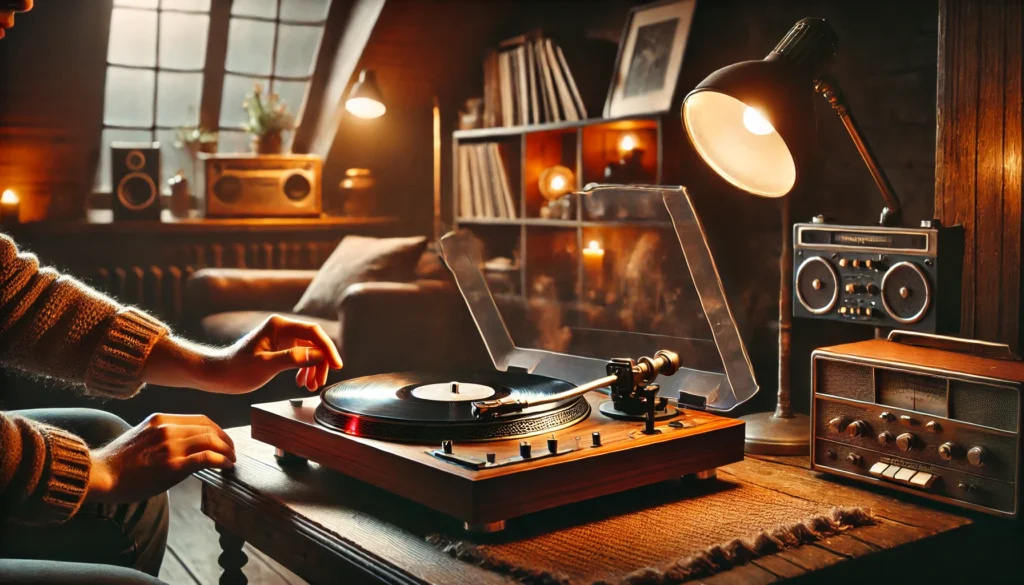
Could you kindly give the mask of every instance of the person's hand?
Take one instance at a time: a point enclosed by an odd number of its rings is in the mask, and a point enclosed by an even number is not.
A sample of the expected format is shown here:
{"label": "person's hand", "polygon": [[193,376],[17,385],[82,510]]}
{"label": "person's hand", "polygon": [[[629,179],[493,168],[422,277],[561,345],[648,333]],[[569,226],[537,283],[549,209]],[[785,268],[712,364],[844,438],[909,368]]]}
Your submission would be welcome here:
{"label": "person's hand", "polygon": [[113,503],[142,501],[169,489],[196,471],[208,468],[231,469],[236,459],[233,442],[225,432],[205,416],[153,414],[140,424],[105,446],[91,452],[92,464],[86,498],[90,501]]}
{"label": "person's hand", "polygon": [[144,381],[164,386],[191,387],[214,393],[237,394],[250,392],[259,388],[283,371],[297,368],[296,384],[313,392],[325,384],[329,370],[342,368],[342,360],[333,342],[319,325],[274,315],[228,348],[213,349],[193,344],[173,336],[164,337],[154,346],[143,372]]}

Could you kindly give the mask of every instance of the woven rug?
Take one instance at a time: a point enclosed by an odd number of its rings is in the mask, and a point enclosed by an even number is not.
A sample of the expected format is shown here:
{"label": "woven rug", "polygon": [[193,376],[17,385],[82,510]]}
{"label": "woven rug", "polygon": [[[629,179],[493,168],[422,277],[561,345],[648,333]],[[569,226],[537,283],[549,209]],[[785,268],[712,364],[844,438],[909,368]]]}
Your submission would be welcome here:
{"label": "woven rug", "polygon": [[835,508],[827,504],[808,501],[732,479],[693,483],[669,482],[550,510],[510,522],[508,530],[494,537],[469,537],[464,534],[434,534],[427,539],[450,555],[531,584],[651,584],[680,583],[719,572],[782,549],[797,547],[854,527],[872,523],[870,511],[860,508]]}

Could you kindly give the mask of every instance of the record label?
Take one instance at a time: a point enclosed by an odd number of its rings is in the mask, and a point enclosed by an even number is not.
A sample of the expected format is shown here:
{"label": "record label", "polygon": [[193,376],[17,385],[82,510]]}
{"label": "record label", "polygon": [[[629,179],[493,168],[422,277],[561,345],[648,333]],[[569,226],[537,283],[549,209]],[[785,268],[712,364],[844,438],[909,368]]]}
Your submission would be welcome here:
{"label": "record label", "polygon": [[453,381],[448,383],[425,384],[411,390],[412,396],[422,400],[449,402],[474,401],[488,399],[496,394],[494,388],[485,385]]}

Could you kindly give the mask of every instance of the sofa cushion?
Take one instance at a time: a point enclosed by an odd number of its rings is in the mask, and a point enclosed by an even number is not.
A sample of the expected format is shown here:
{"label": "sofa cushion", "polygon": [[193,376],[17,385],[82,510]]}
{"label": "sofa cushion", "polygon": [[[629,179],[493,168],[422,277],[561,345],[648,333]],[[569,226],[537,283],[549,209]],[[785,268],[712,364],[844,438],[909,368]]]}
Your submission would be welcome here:
{"label": "sofa cushion", "polygon": [[[207,339],[213,342],[227,344],[232,343],[248,333],[263,322],[266,318],[275,313],[267,311],[234,311],[212,314],[201,319],[201,327]],[[336,344],[340,344],[341,334],[341,325],[339,321],[324,319],[289,313],[277,313],[282,316],[319,324],[327,334]]]}
{"label": "sofa cushion", "polygon": [[406,282],[412,280],[414,271],[428,241],[422,236],[395,238],[377,238],[358,236],[347,236],[340,243],[318,272],[293,310],[295,313],[325,319],[336,319],[344,290],[350,285],[363,282],[382,281]]}

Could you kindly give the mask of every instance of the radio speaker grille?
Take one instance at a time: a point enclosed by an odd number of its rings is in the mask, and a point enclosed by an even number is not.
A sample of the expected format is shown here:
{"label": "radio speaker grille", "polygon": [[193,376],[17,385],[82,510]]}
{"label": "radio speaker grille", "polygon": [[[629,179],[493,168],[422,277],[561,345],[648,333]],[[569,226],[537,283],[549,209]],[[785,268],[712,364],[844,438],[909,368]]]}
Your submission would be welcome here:
{"label": "radio speaker grille", "polygon": [[814,392],[867,402],[875,402],[874,390],[872,367],[835,361],[827,359],[817,358],[817,379]]}
{"label": "radio speaker grille", "polygon": [[1018,430],[1019,397],[1016,389],[952,380],[950,394],[950,417],[962,421],[1014,432]]}

